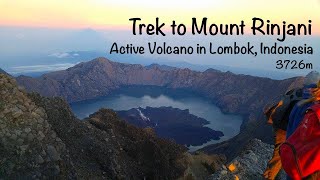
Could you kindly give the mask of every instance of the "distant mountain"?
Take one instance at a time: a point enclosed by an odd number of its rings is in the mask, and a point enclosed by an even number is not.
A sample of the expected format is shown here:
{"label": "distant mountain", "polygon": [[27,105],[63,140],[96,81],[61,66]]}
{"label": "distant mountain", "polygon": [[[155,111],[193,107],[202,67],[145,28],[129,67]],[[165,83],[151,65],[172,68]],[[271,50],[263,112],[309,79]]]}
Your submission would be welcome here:
{"label": "distant mountain", "polygon": [[[37,78],[33,78],[21,76],[17,78],[19,84],[26,87],[28,91],[35,91],[45,96],[60,96],[65,98],[70,102],[81,101],[107,95],[122,86],[131,85],[151,85],[165,87],[171,89],[187,89],[210,100],[222,109],[223,112],[242,115],[245,119],[240,134],[257,133],[257,136],[263,136],[261,139],[268,142],[272,142],[271,128],[265,125],[264,117],[262,112],[265,105],[272,102],[279,100],[280,96],[288,90],[293,87],[301,86],[303,78],[299,77],[282,80],[274,80],[267,78],[263,78],[246,75],[237,75],[230,72],[221,72],[212,69],[204,72],[199,72],[188,69],[175,68],[170,70],[166,70],[156,67],[147,68],[141,65],[135,64],[126,64],[113,62],[104,58],[98,58],[91,61],[79,64],[66,70],[49,73]],[[238,141],[239,143],[235,146],[230,147],[230,151],[235,152],[235,147],[239,148],[248,141]],[[254,136],[247,135],[246,140],[251,140]],[[255,126],[253,122],[261,124]],[[227,151],[220,148],[223,153]],[[209,152],[214,153],[214,151],[206,150]],[[237,143],[229,143],[233,145]],[[227,145],[222,147],[228,147]]]}
{"label": "distant mountain", "polygon": [[[294,82],[296,78],[279,81],[266,78],[262,78],[245,75],[237,75],[230,72],[219,72],[212,69],[204,72],[198,72],[187,69],[174,68],[170,70],[158,68],[160,66],[146,67],[136,64],[124,64],[110,61],[105,58],[98,58],[88,62],[80,63],[73,67],[66,70],[48,73],[38,78],[32,78],[21,76],[17,78],[18,82],[27,87],[28,90],[35,91],[47,96],[60,96],[64,97],[70,102],[85,100],[109,94],[113,90],[126,85],[152,85],[161,86],[169,88],[187,88],[195,91],[214,100],[218,100],[218,104],[227,112],[233,113],[245,111],[251,108],[255,109],[257,105],[265,105],[264,101],[268,102],[274,98],[274,94],[286,91],[290,84]],[[253,106],[252,102],[259,103]]]}
{"label": "distant mountain", "polygon": [[[42,55],[45,53],[54,53],[53,51],[63,52],[78,51],[82,50],[91,51],[98,51],[105,52],[107,44],[112,44],[105,35],[104,36],[105,31],[101,31],[89,28],[79,29],[49,28],[27,27],[2,27],[1,25],[0,30],[1,32],[0,37],[1,41],[0,48],[0,57],[3,58],[7,56],[22,56],[20,57]],[[11,64],[12,59],[0,59],[8,62]],[[8,44],[13,44],[16,46],[8,46]],[[22,62],[26,60],[23,58]]]}
{"label": "distant mountain", "polygon": [[[106,44],[111,44],[104,35],[100,32],[90,28],[85,28],[87,29],[83,29],[72,32],[64,39],[64,46],[65,46],[69,48],[65,48],[70,50],[70,47],[77,47],[77,50],[84,49],[90,51],[97,50],[102,51],[106,50],[105,49]],[[76,44],[73,43],[77,42],[76,43]]]}
{"label": "distant mountain", "polygon": [[145,108],[135,108],[125,111],[117,111],[117,114],[123,119],[132,124],[142,128],[150,127],[154,129],[157,135],[162,138],[171,139],[175,140],[178,144],[187,145],[198,146],[203,144],[213,139],[218,140],[223,136],[223,132],[213,130],[204,126],[210,123],[209,121],[191,114],[188,109],[184,110],[179,109],[170,107],[161,107],[157,108],[151,107],[147,107]]}
{"label": "distant mountain", "polygon": [[[107,55],[105,51],[101,50],[75,51],[70,51],[64,50],[62,51],[56,51],[43,55],[33,56],[23,55],[25,56],[15,55],[2,58],[5,60],[1,63],[5,64],[9,72],[16,76],[21,75],[33,76],[33,77],[41,75],[50,72],[57,71],[58,69],[54,70],[53,68],[48,71],[46,66],[53,67],[62,64],[76,64],[80,62],[86,62],[91,60],[97,57],[103,57],[107,56],[115,62],[131,64],[140,64],[149,68],[156,66],[163,69],[167,69],[180,68],[180,69],[187,68],[191,70],[204,72],[208,69],[214,69],[219,71],[224,72],[230,71],[236,74],[242,74],[255,76],[262,77],[267,77],[273,79],[284,79],[292,77],[297,76],[296,74],[282,71],[276,71],[259,69],[238,67],[234,67],[219,65],[208,65],[194,64],[182,61],[172,60],[164,58],[156,57],[151,57],[138,55],[116,54],[109,54]],[[37,66],[36,71],[37,71],[36,75],[25,70],[20,68],[29,66]]]}

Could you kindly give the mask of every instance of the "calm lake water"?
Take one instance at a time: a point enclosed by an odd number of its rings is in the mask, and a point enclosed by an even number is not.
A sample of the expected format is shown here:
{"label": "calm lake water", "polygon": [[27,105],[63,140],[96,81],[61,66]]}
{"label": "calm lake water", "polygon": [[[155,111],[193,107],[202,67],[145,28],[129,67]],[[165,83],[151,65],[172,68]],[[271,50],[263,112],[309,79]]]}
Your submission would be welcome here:
{"label": "calm lake water", "polygon": [[222,131],[225,135],[219,140],[212,140],[200,146],[189,147],[190,151],[196,150],[207,145],[223,141],[233,137],[239,133],[242,120],[242,116],[221,113],[221,110],[210,101],[194,93],[181,90],[172,90],[163,88],[147,86],[132,86],[130,87],[124,87],[107,96],[91,100],[83,101],[71,104],[71,107],[78,118],[84,118],[95,112],[101,108],[108,108],[116,110],[128,110],[132,108],[142,107],[144,108],[147,106],[154,107],[169,106],[181,109],[189,109],[190,113],[207,120],[211,123],[206,126],[212,129]]}

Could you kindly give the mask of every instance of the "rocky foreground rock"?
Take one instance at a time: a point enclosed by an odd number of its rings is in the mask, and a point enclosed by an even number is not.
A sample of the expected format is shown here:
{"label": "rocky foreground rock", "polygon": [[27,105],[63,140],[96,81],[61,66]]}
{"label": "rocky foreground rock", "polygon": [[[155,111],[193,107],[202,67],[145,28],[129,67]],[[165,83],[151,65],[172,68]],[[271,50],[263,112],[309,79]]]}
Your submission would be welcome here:
{"label": "rocky foreground rock", "polygon": [[69,154],[65,144],[57,135],[47,120],[48,118],[44,109],[38,106],[29,98],[25,94],[24,90],[16,86],[15,80],[3,74],[0,74],[0,177],[9,177],[15,179],[26,177],[33,178],[48,178],[52,177],[67,178],[73,178],[75,174],[74,168],[71,162]]}
{"label": "rocky foreground rock", "polygon": [[[274,147],[273,145],[266,144],[261,141],[257,139],[253,139],[248,144],[246,148],[242,150],[241,154],[229,163],[220,167],[220,170],[219,170],[208,178],[208,180],[221,180],[234,179],[239,180],[237,179],[254,180],[264,180],[263,173],[267,166],[267,163],[270,159],[272,155]],[[279,180],[285,180],[286,178],[284,172],[281,172],[277,178]]]}

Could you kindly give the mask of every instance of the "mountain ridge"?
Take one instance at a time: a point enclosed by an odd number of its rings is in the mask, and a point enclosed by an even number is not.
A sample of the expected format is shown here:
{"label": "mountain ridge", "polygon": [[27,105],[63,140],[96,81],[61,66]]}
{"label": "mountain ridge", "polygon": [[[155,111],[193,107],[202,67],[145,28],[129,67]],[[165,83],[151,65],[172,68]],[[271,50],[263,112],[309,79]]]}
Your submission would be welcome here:
{"label": "mountain ridge", "polygon": [[[284,80],[274,80],[267,78],[263,78],[246,75],[236,75],[230,72],[225,73],[213,70],[209,70],[202,72],[193,71],[186,68],[182,69],[178,68],[164,71],[156,66],[151,68],[145,68],[144,66],[137,64],[129,64],[119,63],[108,60],[105,58],[97,58],[91,61],[78,64],[73,67],[66,70],[48,73],[38,78],[30,78],[23,76],[19,76],[17,79],[19,83],[26,86],[27,90],[36,91],[48,96],[52,96],[56,94],[65,98],[70,102],[79,101],[101,96],[103,93],[95,93],[93,92],[102,89],[108,90],[102,95],[107,95],[112,90],[122,85],[148,85],[165,86],[169,88],[190,88],[197,89],[196,85],[203,85],[208,82],[201,82],[202,79],[209,82],[208,87],[219,84],[221,79],[225,81],[229,79],[232,80],[251,81],[257,80],[267,82],[270,88],[272,83],[279,85],[287,83],[287,87],[298,78],[292,78]],[[46,93],[43,89],[37,86],[32,87],[28,87],[28,83],[23,82],[28,80],[36,84],[40,82],[45,84],[49,82],[58,86],[53,88],[69,89],[65,85],[71,84],[68,86],[81,86],[81,80],[87,80],[92,81],[91,83],[95,85],[96,81],[99,81],[98,88],[94,90],[86,89],[89,91],[94,91],[87,94],[94,94],[81,97],[81,94],[76,91],[71,94],[67,94],[55,89]],[[255,81],[255,84],[247,84],[249,85],[245,90],[250,91],[251,88],[254,94],[255,89],[254,85],[258,85],[258,81]],[[90,77],[94,72],[96,76],[94,80]],[[223,94],[222,92],[217,92],[218,95]],[[80,97],[74,97],[78,93]],[[236,86],[236,82],[232,83]],[[48,90],[48,86],[44,88]],[[231,92],[227,95],[231,96]],[[227,90],[231,91],[230,88]],[[89,77],[84,77],[86,75]],[[211,83],[209,80],[211,78]],[[226,86],[230,84],[225,84]]]}

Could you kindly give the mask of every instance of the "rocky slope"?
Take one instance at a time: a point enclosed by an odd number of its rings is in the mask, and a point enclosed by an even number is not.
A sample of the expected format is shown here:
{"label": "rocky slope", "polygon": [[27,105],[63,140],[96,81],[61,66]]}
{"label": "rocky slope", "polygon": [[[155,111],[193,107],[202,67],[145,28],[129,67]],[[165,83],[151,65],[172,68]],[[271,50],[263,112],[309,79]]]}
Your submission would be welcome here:
{"label": "rocky slope", "polygon": [[48,178],[56,177],[65,179],[74,177],[75,173],[65,144],[57,135],[47,120],[47,116],[45,110],[37,105],[28,98],[23,90],[15,85],[16,81],[0,73],[0,149],[0,178],[7,177],[14,179],[23,177],[28,178]]}
{"label": "rocky slope", "polygon": [[150,129],[140,129],[130,125],[121,120],[117,117],[116,113],[111,110],[103,109],[91,115],[88,119],[81,121],[75,118],[68,105],[65,101],[59,98],[45,98],[37,94],[28,94],[22,89],[17,86],[15,80],[5,75],[0,73],[0,178],[19,179],[23,178],[28,179],[101,179],[105,178],[110,179],[122,179],[126,178],[135,179],[174,179],[183,176],[188,167],[191,157],[185,153],[186,149],[183,147],[167,140],[158,139]]}
{"label": "rocky slope", "polygon": [[205,149],[206,152],[214,153],[219,152],[225,153],[230,150],[229,156],[237,153],[237,147],[241,147],[254,137],[258,137],[267,142],[271,143],[272,135],[271,127],[266,127],[262,111],[263,107],[268,103],[277,101],[281,95],[291,88],[301,85],[302,78],[294,78],[283,80],[275,80],[244,75],[236,75],[230,72],[224,73],[210,69],[204,72],[198,72],[187,69],[173,68],[175,69],[160,68],[157,66],[152,66],[147,68],[140,65],[116,63],[103,58],[98,58],[88,62],[79,64],[64,71],[60,71],[46,74],[38,78],[33,78],[22,76],[17,78],[19,84],[25,86],[28,91],[35,91],[45,96],[60,96],[65,98],[70,102],[85,100],[109,94],[114,90],[122,86],[131,85],[152,85],[175,89],[187,89],[213,101],[217,105],[226,113],[233,113],[243,115],[245,119],[241,131],[244,134],[233,138],[232,143],[228,142],[218,146],[211,146]]}
{"label": "rocky slope", "polygon": [[[220,170],[210,176],[208,179],[217,180],[235,179],[256,180],[264,180],[263,173],[267,165],[268,160],[271,158],[273,151],[274,146],[272,145],[266,144],[261,141],[262,140],[254,139],[250,141],[245,149],[243,149],[239,156],[234,159],[229,163],[220,167]],[[286,179],[285,173],[281,172],[276,179],[282,180]]]}

